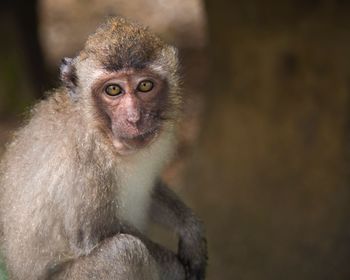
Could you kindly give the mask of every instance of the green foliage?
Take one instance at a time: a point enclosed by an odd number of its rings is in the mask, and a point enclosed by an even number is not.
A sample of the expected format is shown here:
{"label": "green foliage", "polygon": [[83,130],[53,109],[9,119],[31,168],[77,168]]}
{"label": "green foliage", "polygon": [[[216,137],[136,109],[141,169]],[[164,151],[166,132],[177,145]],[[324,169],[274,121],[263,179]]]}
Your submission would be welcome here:
{"label": "green foliage", "polygon": [[5,266],[2,260],[0,258],[0,280],[6,280],[8,279],[7,274],[5,268]]}
{"label": "green foliage", "polygon": [[3,19],[3,25],[0,25],[0,31],[6,39],[0,47],[0,62],[1,60],[0,69],[0,116],[6,116],[17,115],[25,110],[33,101],[33,90],[30,82],[28,79],[28,75],[23,59],[23,52],[18,47],[18,38],[14,29],[14,24]]}
{"label": "green foliage", "polygon": [[24,110],[33,100],[32,96],[31,89],[28,82],[24,78],[25,76],[20,73],[24,70],[21,70],[22,67],[17,55],[15,53],[7,52],[7,56],[1,58],[2,62],[0,69],[2,74],[0,76],[0,101],[0,112],[7,115],[12,113],[17,114],[24,111]]}

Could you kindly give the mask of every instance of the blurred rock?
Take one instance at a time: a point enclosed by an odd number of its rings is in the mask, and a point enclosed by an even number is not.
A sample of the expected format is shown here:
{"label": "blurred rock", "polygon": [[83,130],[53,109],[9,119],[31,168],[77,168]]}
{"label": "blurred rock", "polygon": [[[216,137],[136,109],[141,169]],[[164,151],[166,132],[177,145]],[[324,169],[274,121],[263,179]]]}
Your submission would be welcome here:
{"label": "blurred rock", "polygon": [[95,30],[98,25],[109,15],[120,15],[137,21],[149,27],[168,41],[182,48],[202,48],[206,43],[206,23],[203,4],[201,0],[105,0],[101,1],[97,0],[64,0],[60,1],[50,0],[41,0],[40,3],[41,26],[42,42],[46,51],[47,58],[50,63],[54,65],[58,63],[61,58],[68,55],[72,55],[81,48],[88,35]]}

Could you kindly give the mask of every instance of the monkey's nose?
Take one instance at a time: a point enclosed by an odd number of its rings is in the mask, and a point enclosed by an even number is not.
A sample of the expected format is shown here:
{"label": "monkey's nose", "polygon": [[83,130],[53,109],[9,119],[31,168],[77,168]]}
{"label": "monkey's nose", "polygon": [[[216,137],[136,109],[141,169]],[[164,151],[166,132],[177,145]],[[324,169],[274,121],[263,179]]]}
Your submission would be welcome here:
{"label": "monkey's nose", "polygon": [[127,117],[126,119],[129,124],[134,125],[134,126],[139,124],[141,120],[141,113],[137,110],[133,110],[132,112],[128,112]]}

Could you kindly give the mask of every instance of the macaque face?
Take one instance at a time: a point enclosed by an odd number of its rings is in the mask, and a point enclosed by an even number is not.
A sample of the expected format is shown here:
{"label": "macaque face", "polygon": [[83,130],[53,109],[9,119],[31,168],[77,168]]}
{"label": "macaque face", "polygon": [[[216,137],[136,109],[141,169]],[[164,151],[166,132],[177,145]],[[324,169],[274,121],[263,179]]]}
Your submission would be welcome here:
{"label": "macaque face", "polygon": [[104,119],[109,130],[108,133],[114,145],[119,153],[123,154],[131,152],[150,144],[159,134],[162,128],[162,123],[165,119],[164,115],[168,97],[167,94],[167,84],[164,79],[148,70],[143,69],[141,70],[128,69],[110,73],[104,75],[97,80],[93,87],[93,95],[99,110]]}

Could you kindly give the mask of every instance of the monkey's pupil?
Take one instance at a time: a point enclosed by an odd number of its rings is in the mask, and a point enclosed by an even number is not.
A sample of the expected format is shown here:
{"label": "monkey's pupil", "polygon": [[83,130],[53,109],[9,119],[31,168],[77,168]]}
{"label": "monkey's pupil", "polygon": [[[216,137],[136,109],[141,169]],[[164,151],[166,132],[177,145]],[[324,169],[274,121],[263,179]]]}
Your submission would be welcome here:
{"label": "monkey's pupil", "polygon": [[107,94],[112,95],[117,95],[122,92],[121,91],[121,90],[119,86],[117,85],[111,85],[107,87],[105,91]]}
{"label": "monkey's pupil", "polygon": [[144,81],[140,83],[138,89],[141,91],[145,92],[150,91],[153,87],[153,83],[149,81]]}

